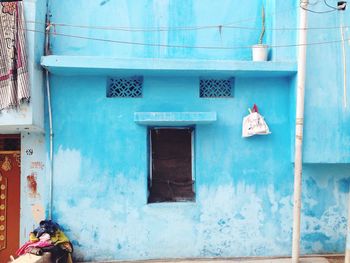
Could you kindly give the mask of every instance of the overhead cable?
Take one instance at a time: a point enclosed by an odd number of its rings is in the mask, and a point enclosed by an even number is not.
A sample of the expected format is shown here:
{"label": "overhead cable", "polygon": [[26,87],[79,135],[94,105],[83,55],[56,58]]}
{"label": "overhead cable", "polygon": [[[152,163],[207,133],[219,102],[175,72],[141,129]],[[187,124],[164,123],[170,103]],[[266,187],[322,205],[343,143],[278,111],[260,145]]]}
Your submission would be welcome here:
{"label": "overhead cable", "polygon": [[[51,22],[49,26],[56,28],[59,27],[81,28],[101,30],[104,31],[117,31],[140,32],[149,32],[170,31],[172,28],[142,29],[133,28],[119,27],[99,26],[85,25],[81,25],[67,24]],[[295,27],[288,27],[270,28],[266,28],[266,30],[273,31],[286,31],[311,30],[323,30],[340,29],[340,26],[328,26],[324,27],[309,27],[305,28]],[[262,29],[259,27],[240,26],[228,25],[224,26],[224,25],[214,25],[212,26],[187,28],[187,30],[213,29],[218,28],[223,28],[234,29],[251,30],[255,30],[259,31]],[[46,23],[29,20],[25,21],[29,24],[37,24],[46,25]],[[350,26],[342,26],[342,28],[350,28]]]}
{"label": "overhead cable", "polygon": [[[320,11],[309,9],[303,6],[303,4],[307,3],[309,6],[310,4],[308,0],[300,0],[300,5],[299,3],[300,8],[301,8],[306,11],[318,14],[332,13],[333,12],[338,11],[343,7],[341,6],[335,7],[331,5],[326,1],[328,0],[323,0],[323,3],[330,9],[328,10]],[[316,2],[316,3],[317,4],[319,1]],[[314,5],[316,4],[311,4]],[[346,3],[345,4],[346,6]]]}
{"label": "overhead cable", "polygon": [[[252,48],[253,45],[239,46],[228,46],[224,47],[220,46],[203,46],[181,45],[172,44],[150,43],[138,42],[118,40],[107,39],[90,37],[75,35],[66,34],[54,32],[48,33],[53,36],[61,36],[79,39],[89,40],[103,42],[121,44],[127,45],[144,46],[160,47],[171,48],[180,48],[197,49],[220,50],[248,49]],[[314,42],[302,44],[295,44],[273,45],[269,46],[269,48],[285,48],[301,46],[325,45],[328,44],[341,43],[345,41],[350,41],[350,38],[342,40],[332,40],[328,41]],[[42,31],[29,29],[22,29],[30,32],[34,32],[46,34]]]}
{"label": "overhead cable", "polygon": [[333,12],[338,11],[338,9],[334,9],[322,11],[317,11],[306,8],[300,5],[300,9],[301,8],[306,11],[318,14],[332,13]]}
{"label": "overhead cable", "polygon": [[331,4],[328,4],[327,0],[323,0],[325,5],[332,9],[337,10],[338,10],[338,8],[330,5]]}

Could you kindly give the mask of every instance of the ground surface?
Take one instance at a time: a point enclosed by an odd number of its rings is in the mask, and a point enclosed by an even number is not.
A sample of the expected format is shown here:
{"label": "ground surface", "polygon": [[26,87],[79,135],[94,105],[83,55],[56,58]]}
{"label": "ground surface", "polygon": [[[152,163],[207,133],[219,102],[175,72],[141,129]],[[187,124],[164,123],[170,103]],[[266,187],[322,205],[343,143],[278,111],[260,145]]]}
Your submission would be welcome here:
{"label": "ground surface", "polygon": [[336,257],[330,257],[326,258],[328,259],[329,263],[344,263],[344,258],[343,256],[340,256]]}
{"label": "ground surface", "polygon": [[[198,259],[176,260],[153,260],[135,261],[132,262],[136,263],[163,263],[161,262],[168,263],[291,263],[291,258],[284,258],[262,259],[248,259],[242,258],[240,259]],[[302,258],[299,263],[344,263],[344,256],[328,256],[326,257],[312,257]],[[105,261],[97,263],[110,263],[114,262],[123,263],[133,263],[130,261]]]}

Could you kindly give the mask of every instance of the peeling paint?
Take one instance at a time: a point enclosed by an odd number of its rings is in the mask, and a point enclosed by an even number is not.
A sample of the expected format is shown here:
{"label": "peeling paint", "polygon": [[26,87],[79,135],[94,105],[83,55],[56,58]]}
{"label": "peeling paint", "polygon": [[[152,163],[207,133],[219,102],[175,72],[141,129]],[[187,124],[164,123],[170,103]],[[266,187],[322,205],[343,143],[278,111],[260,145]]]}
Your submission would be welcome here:
{"label": "peeling paint", "polygon": [[27,184],[29,192],[29,196],[32,198],[35,198],[40,196],[40,195],[37,191],[37,175],[36,173],[32,173],[32,174],[27,176]]}
{"label": "peeling paint", "polygon": [[[48,192],[47,188],[48,182],[47,176],[45,176],[46,172],[45,166],[46,162],[45,144],[39,144],[38,141],[45,141],[44,135],[40,134],[23,132],[21,135],[21,223],[21,244],[27,241],[29,233],[34,227],[38,225],[38,222],[47,216],[46,210],[48,199]],[[26,154],[26,149],[32,149],[33,151],[31,155]]]}
{"label": "peeling paint", "polygon": [[[80,260],[109,260],[114,259],[178,257],[208,257],[288,255],[290,253],[292,226],[292,191],[282,192],[270,183],[267,187],[255,187],[242,182],[237,184],[197,186],[197,202],[193,204],[179,203],[145,205],[146,196],[143,196],[146,175],[142,173],[134,174],[111,174],[110,171],[98,172],[103,170],[97,162],[82,156],[78,150],[64,149],[60,148],[56,155],[55,169],[63,175],[54,187],[60,188],[64,186],[71,193],[69,199],[62,195],[55,195],[55,218],[69,226],[68,235],[80,245],[75,249]],[[329,185],[323,185],[328,189],[333,189],[334,203],[330,200],[320,218],[310,215],[307,205],[303,210],[302,223],[302,252],[340,251],[343,244],[346,230],[346,213],[341,209],[346,201],[343,193]],[[313,185],[308,184],[304,192],[306,204],[315,206],[320,197]],[[314,176],[308,170],[304,176],[313,180]],[[82,178],[91,182],[89,186],[81,184]],[[95,247],[96,243],[104,244],[102,256],[100,247]],[[98,180],[93,178],[99,173]],[[93,244],[87,240],[94,240]]]}
{"label": "peeling paint", "polygon": [[[111,101],[108,105],[103,103],[105,79],[97,77],[86,80],[74,77],[54,77],[52,81],[56,123],[54,175],[54,219],[67,225],[69,238],[78,243],[75,251],[78,259],[87,261],[98,260],[197,257],[273,256],[290,254],[292,229],[293,165],[290,161],[290,134],[285,132],[274,133],[270,136],[241,140],[241,121],[246,112],[239,110],[249,104],[251,93],[256,95],[272,130],[290,131],[289,108],[279,106],[289,104],[289,90],[281,88],[290,83],[283,79],[236,79],[235,101],[201,101],[197,96],[196,78],[146,78],[144,88],[153,97],[146,97],[136,105],[127,100]],[[147,128],[139,126],[132,121],[134,112],[149,111],[150,107],[154,111],[163,109],[175,112],[184,107],[188,111],[217,111],[218,121],[210,125],[198,125],[195,129],[195,175],[196,203],[177,203],[147,204]],[[302,253],[321,253],[341,252],[345,244],[346,222],[345,200],[347,196],[339,186],[340,182],[350,176],[350,168],[346,165],[304,165],[303,177]],[[75,104],[75,97],[80,97],[79,107],[67,115],[66,109]],[[95,100],[85,99],[79,95],[82,87]],[[61,195],[57,189],[65,189],[69,196]],[[91,128],[90,119],[95,119],[98,123]],[[264,98],[259,95],[263,87]],[[122,117],[114,119],[115,113]],[[104,244],[103,248],[93,244]]]}

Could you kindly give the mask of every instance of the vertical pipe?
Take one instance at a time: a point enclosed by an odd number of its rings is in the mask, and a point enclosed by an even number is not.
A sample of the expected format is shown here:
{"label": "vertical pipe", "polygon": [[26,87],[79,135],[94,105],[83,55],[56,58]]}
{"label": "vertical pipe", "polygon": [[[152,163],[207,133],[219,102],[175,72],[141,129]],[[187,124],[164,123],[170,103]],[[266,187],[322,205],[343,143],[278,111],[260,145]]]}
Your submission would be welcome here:
{"label": "vertical pipe", "polygon": [[340,29],[342,44],[342,49],[343,67],[343,100],[344,108],[348,107],[347,106],[347,65],[346,61],[347,61],[346,57],[346,53],[345,44],[346,44],[344,34],[344,29],[343,22],[340,28]]}
{"label": "vertical pipe", "polygon": [[46,76],[46,80],[47,100],[48,105],[49,123],[49,136],[50,146],[49,152],[50,164],[49,179],[50,177],[49,188],[49,210],[48,219],[52,220],[53,200],[53,131],[52,118],[51,97],[49,77],[49,73],[47,69],[45,69]]}
{"label": "vertical pipe", "polygon": [[[347,62],[346,55],[346,50],[345,45],[346,43],[344,29],[343,17],[343,13],[341,13],[341,24],[340,31],[342,43],[342,48],[343,68],[343,93],[344,99],[343,97],[344,108],[348,107],[347,106],[347,65],[346,60]],[[350,263],[350,193],[349,191],[348,198],[348,213],[347,230],[346,241],[345,254],[345,258],[344,262],[346,263]]]}
{"label": "vertical pipe", "polygon": [[299,30],[299,36],[298,65],[297,86],[296,109],[295,139],[295,156],[294,179],[294,200],[293,223],[292,255],[292,263],[298,263],[300,254],[300,232],[301,210],[301,196],[302,174],[302,153],[303,133],[304,111],[305,78],[306,76],[306,65],[307,21],[307,12],[308,0],[300,0],[300,8],[299,27],[303,30]]}
{"label": "vertical pipe", "polygon": [[345,263],[350,263],[350,194],[349,192],[348,199],[348,215],[347,232],[346,247],[345,256]]}
{"label": "vertical pipe", "polygon": [[[54,137],[53,130],[52,117],[51,96],[50,83],[49,79],[50,75],[48,69],[45,69],[46,84],[47,100],[49,120],[49,148],[50,146],[49,153],[50,168],[49,173],[49,204],[48,219],[52,220],[53,202],[53,135]],[[46,15],[46,21],[45,40],[44,55],[46,56],[50,55],[50,40],[49,38],[50,34],[50,30],[49,7],[49,0],[47,0],[46,5],[47,12]]]}

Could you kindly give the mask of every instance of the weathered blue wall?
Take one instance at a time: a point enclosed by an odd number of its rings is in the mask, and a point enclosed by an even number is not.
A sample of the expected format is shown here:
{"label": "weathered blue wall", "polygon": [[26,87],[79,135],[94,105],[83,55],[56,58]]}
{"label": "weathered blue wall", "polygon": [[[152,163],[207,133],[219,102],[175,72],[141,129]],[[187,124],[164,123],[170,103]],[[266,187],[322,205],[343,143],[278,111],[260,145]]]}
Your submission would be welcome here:
{"label": "weathered blue wall", "polygon": [[[263,255],[288,254],[289,250],[291,221],[292,165],[290,161],[288,108],[289,98],[289,82],[285,79],[236,79],[235,99],[199,99],[198,94],[198,78],[145,78],[143,99],[106,99],[106,78],[52,77],[56,153],[55,158],[55,218],[69,228],[68,234],[76,241],[78,255],[84,255],[85,259],[102,258],[118,258]],[[133,122],[133,113],[142,111],[216,111],[219,119],[215,124],[197,125],[195,135],[195,153],[196,203],[170,204],[147,204],[147,128]],[[247,139],[241,139],[241,122],[253,100],[260,106],[273,132],[270,136]]]}
{"label": "weathered blue wall", "polygon": [[[89,259],[228,256],[289,255],[291,242],[293,165],[290,161],[289,82],[285,79],[236,79],[235,99],[198,99],[198,79],[188,78],[175,79],[163,78],[146,78],[143,99],[106,99],[105,94],[106,78],[52,77],[56,152],[55,150],[54,218],[66,227],[71,238],[75,241],[77,256]],[[183,111],[217,111],[219,120],[215,123],[196,127],[195,139],[196,161],[195,167],[196,189],[196,203],[164,204],[147,204],[147,129],[133,122],[133,113],[141,111]],[[303,230],[303,252],[311,253],[338,252],[343,251],[346,221],[345,201],[348,184],[349,166],[305,166]],[[252,101],[259,105],[273,132],[270,136],[247,139],[241,139],[241,121]]]}
{"label": "weathered blue wall", "polygon": [[[339,42],[331,44],[311,46],[308,50],[307,76],[306,83],[307,87],[306,92],[305,125],[305,136],[304,161],[312,163],[349,163],[350,159],[350,110],[349,83],[347,83],[346,91],[347,105],[344,105],[344,96],[343,75],[344,73],[342,51],[341,34],[340,29],[336,27],[348,25],[350,20],[350,12],[348,7],[347,11],[332,13],[324,15],[314,14],[309,14],[309,27],[335,27],[333,30],[309,30],[309,42],[323,42],[329,40],[334,40]],[[346,73],[348,80],[350,75],[349,61],[350,55],[350,28],[344,28],[345,50],[345,55],[347,62],[347,71]]]}
{"label": "weathered blue wall", "polygon": [[[53,22],[69,25],[86,25],[104,27],[104,30],[89,28],[79,28],[67,26],[57,26],[54,32],[110,40],[155,44],[160,43],[173,45],[226,47],[239,46],[245,47],[256,44],[259,38],[261,25],[261,6],[265,2],[266,10],[266,25],[270,27],[283,22],[285,27],[296,27],[296,20],[297,4],[292,1],[284,1],[278,4],[273,0],[238,1],[224,0],[214,2],[209,0],[178,1],[166,0],[140,0],[98,0],[88,2],[81,0],[52,1],[50,7]],[[101,42],[84,39],[56,36],[52,36],[53,53],[57,55],[82,55],[113,56],[123,58],[137,57],[158,58],[232,59],[249,60],[251,56],[250,48],[225,50],[155,47]],[[289,43],[295,40],[295,36],[289,30],[266,31],[266,42],[278,45]],[[295,49],[277,49],[273,57],[280,60],[294,60]],[[124,27],[142,30],[138,31],[113,30],[105,27]],[[161,27],[172,29],[161,31],[147,30]],[[234,26],[250,28],[246,30],[240,30]],[[224,27],[219,31],[219,25],[227,25],[232,27]],[[178,28],[189,28],[191,30],[179,30]],[[192,29],[199,26],[203,28],[196,30]],[[204,29],[203,26],[212,26]]]}
{"label": "weathered blue wall", "polygon": [[[231,99],[199,99],[198,94],[198,77],[145,76],[143,99],[106,99],[106,76],[95,77],[83,76],[53,76],[51,80],[55,136],[54,197],[54,219],[65,227],[76,248],[76,257],[83,260],[179,257],[248,256],[289,255],[291,250],[293,179],[293,134],[295,94],[295,79],[278,77],[270,78],[236,78],[235,97]],[[323,84],[319,90],[319,83],[329,83],[328,65],[334,65],[336,73],[342,68],[338,61],[333,63],[334,56],[340,56],[340,50],[328,48],[320,61],[310,48],[306,105],[305,160],[303,183],[302,253],[322,253],[343,252],[345,245],[346,221],[346,203],[350,173],[348,162],[349,150],[347,133],[349,122],[338,113],[348,112],[339,102],[341,78],[337,75],[330,90]],[[157,27],[222,24],[238,21],[241,26],[258,26],[261,1],[141,1],[111,0],[89,1],[51,1],[52,21],[58,23],[108,26]],[[219,119],[213,124],[197,125],[195,132],[195,173],[196,203],[182,203],[147,204],[147,127],[137,125],[133,119],[134,113],[144,111],[216,111]],[[91,41],[53,35],[52,44],[53,53],[59,55],[166,58],[217,59],[250,60],[250,49],[218,50],[143,47]],[[251,45],[257,43],[258,31],[223,29],[221,36],[217,29],[165,32],[145,32],[105,31],[57,26],[55,32],[126,41],[188,45],[231,46]],[[266,0],[268,25],[275,27],[296,27],[297,15],[297,1],[284,1],[280,3]],[[241,139],[242,118],[253,103],[257,103],[266,119],[272,132],[269,136]],[[267,31],[266,41],[270,44],[279,45],[295,43],[297,36],[295,30]],[[296,47],[272,49],[271,56],[274,61],[296,61]],[[310,21],[317,25],[332,20],[332,16],[313,16]],[[324,32],[321,36],[326,40],[334,36]],[[310,34],[309,41],[313,42],[318,35]]]}

